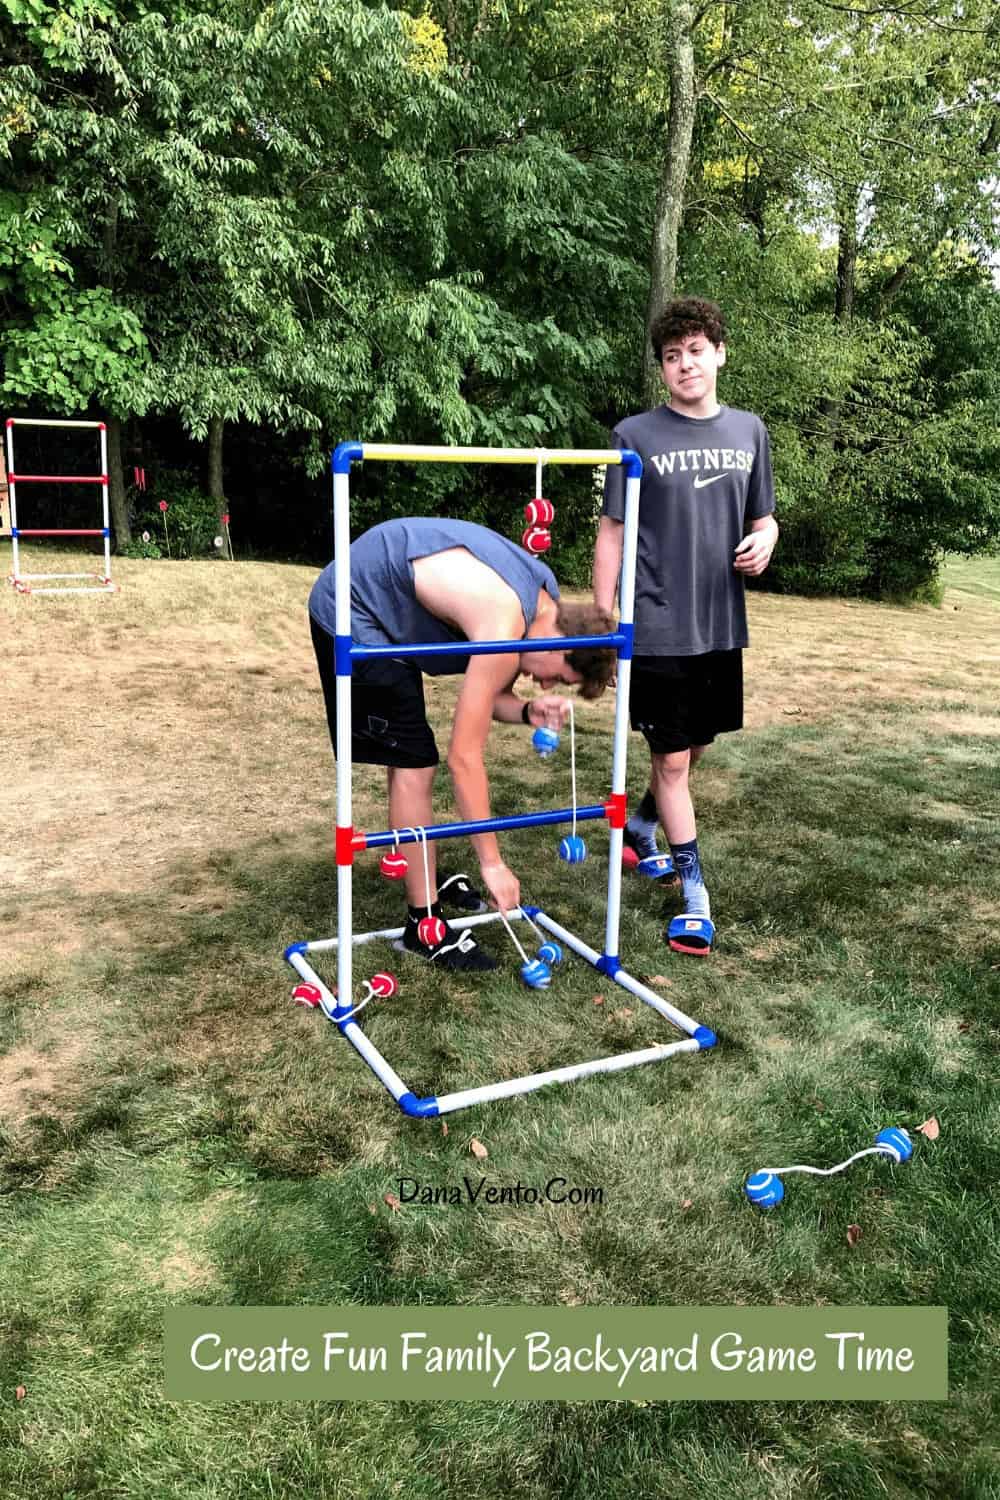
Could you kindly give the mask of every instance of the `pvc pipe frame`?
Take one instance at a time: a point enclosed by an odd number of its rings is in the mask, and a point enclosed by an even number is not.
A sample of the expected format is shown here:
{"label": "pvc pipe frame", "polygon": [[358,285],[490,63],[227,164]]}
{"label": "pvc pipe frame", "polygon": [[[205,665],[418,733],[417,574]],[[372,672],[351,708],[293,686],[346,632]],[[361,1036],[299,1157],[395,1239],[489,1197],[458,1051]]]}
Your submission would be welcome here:
{"label": "pvc pipe frame", "polygon": [[[41,594],[113,593],[117,590],[111,579],[109,485],[106,423],[98,421],[63,421],[55,419],[8,418],[6,422],[6,438],[12,548],[12,575],[10,581],[18,592]],[[17,426],[93,429],[99,431],[100,453],[100,473],[93,476],[17,475],[14,460],[13,428]],[[17,524],[16,485],[25,482],[101,484],[103,528],[83,530],[70,528],[20,530]],[[102,535],[104,542],[104,575],[95,586],[64,588],[35,588],[31,585],[37,581],[99,577],[89,573],[39,574],[20,573],[19,536],[62,535]]]}
{"label": "pvc pipe frame", "polygon": [[[352,862],[337,861],[337,937],[290,945],[285,956],[296,972],[319,989],[323,1014],[340,1029],[406,1113],[418,1117],[438,1115],[486,1101],[528,1093],[552,1083],[568,1082],[597,1073],[615,1071],[714,1046],[716,1036],[627,973],[618,963],[621,903],[623,828],[611,826],[603,956],[539,910],[529,909],[539,925],[688,1035],[684,1040],[567,1066],[437,1097],[417,1098],[353,1019],[353,948],[361,944],[402,935],[403,927],[355,935],[352,917]],[[334,513],[337,755],[336,812],[338,836],[352,830],[351,661],[379,655],[422,654],[419,645],[386,648],[357,646],[351,638],[350,581],[349,472],[353,459],[423,462],[525,463],[540,468],[550,462],[590,465],[622,464],[628,466],[622,565],[619,587],[620,624],[613,635],[586,639],[614,645],[618,652],[617,693],[613,741],[612,796],[624,798],[627,766],[628,722],[641,460],[628,450],[550,450],[349,443],[340,445],[333,455],[333,507]],[[517,653],[518,642],[460,643],[423,647],[424,654]],[[306,959],[305,953],[336,950],[338,995],[334,995]],[[527,826],[565,820],[561,812],[486,820],[491,827]],[[463,836],[470,825],[453,823],[426,829],[428,839]],[[532,650],[566,650],[577,638],[531,640]],[[451,921],[456,931],[499,918],[499,913],[489,913]],[[393,844],[393,831],[365,837],[365,848]],[[590,819],[606,815],[603,805],[584,810]]]}

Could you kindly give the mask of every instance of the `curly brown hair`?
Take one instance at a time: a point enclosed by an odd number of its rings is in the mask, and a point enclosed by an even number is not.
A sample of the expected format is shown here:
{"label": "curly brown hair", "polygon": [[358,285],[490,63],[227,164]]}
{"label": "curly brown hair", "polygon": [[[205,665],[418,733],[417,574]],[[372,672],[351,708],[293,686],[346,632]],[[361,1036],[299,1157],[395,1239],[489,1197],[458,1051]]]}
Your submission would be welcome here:
{"label": "curly brown hair", "polygon": [[[612,647],[587,646],[571,648],[566,654],[566,661],[572,670],[581,674],[583,681],[580,687],[580,697],[589,700],[599,698],[616,674],[617,664],[617,651]],[[560,600],[557,606],[556,626],[559,633],[570,636],[611,634],[616,628],[615,618],[608,612],[592,603],[574,603]]]}
{"label": "curly brown hair", "polygon": [[668,303],[650,328],[650,340],[657,363],[661,363],[664,344],[701,332],[717,348],[726,338],[725,316],[718,304],[708,299],[697,297],[674,298]]}

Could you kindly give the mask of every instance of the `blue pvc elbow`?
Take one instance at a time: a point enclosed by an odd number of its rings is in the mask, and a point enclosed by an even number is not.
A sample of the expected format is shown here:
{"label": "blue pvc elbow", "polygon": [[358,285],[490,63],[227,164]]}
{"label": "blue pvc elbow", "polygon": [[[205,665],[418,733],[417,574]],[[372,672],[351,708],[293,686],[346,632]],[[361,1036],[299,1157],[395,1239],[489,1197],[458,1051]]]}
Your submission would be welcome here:
{"label": "blue pvc elbow", "polygon": [[621,461],[628,478],[641,478],[643,471],[643,466],[641,458],[638,453],[633,450],[624,449],[622,453]]}
{"label": "blue pvc elbow", "polygon": [[402,1094],[397,1102],[404,1113],[409,1117],[422,1118],[434,1117],[439,1114],[437,1099],[433,1096],[418,1098],[412,1091]]}
{"label": "blue pvc elbow", "polygon": [[339,444],[332,454],[332,470],[334,474],[349,474],[352,461],[363,459],[363,445],[356,441],[347,441]]}
{"label": "blue pvc elbow", "polygon": [[307,951],[309,946],[307,942],[300,942],[288,946],[284,951],[284,957],[288,962],[293,955]]}
{"label": "blue pvc elbow", "polygon": [[692,1038],[697,1041],[700,1049],[708,1049],[714,1047],[717,1043],[718,1039],[716,1033],[709,1028],[700,1025],[695,1031]]}

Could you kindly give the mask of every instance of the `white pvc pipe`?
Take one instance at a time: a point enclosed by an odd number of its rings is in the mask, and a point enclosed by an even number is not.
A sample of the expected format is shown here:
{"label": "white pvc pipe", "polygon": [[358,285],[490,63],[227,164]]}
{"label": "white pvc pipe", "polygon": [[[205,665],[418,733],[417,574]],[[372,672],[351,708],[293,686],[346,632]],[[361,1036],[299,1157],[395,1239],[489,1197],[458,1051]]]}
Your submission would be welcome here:
{"label": "white pvc pipe", "polygon": [[[613,977],[615,983],[626,989],[690,1035],[698,1028],[698,1023],[620,968]],[[540,912],[537,919],[539,924],[596,967],[600,956],[573,934],[545,914]]]}
{"label": "white pvc pipe", "polygon": [[[351,638],[350,508],[349,474],[334,473],[335,629],[337,636]],[[336,820],[338,828],[352,825],[352,735],[351,674],[340,672],[339,665],[336,675],[336,728],[337,750],[336,783]],[[337,933],[352,933],[352,864],[337,864],[338,910]],[[349,1000],[353,992],[352,961],[352,943],[345,943],[338,946],[338,983],[340,994]]]}
{"label": "white pvc pipe", "polygon": [[[351,943],[356,946],[380,939],[395,939],[401,937],[406,930],[402,925],[395,927],[351,935]],[[460,918],[448,918],[448,925],[457,930],[500,920],[498,912],[487,912]],[[310,942],[306,946],[306,951],[314,952],[335,950],[339,944],[339,936]],[[510,912],[511,920],[519,920],[524,915],[520,912]]]}
{"label": "white pvc pipe", "polygon": [[102,485],[103,511],[105,570],[105,580],[110,583],[111,569],[110,535],[109,480],[107,444],[107,433],[105,424],[100,424],[100,453],[101,473],[104,481]]}
{"label": "white pvc pipe", "polygon": [[475,1104],[528,1093],[550,1084],[568,1082],[595,1074],[615,1072],[649,1063],[661,1061],[672,1055],[699,1050],[698,1043],[691,1039],[678,1042],[659,1044],[644,1049],[559,1068],[515,1079],[440,1096],[436,1100],[438,1113],[443,1114]]}
{"label": "white pvc pipe", "polygon": [[17,472],[14,464],[13,425],[8,423],[6,430],[9,508],[12,537],[12,581],[16,587],[21,581],[19,566],[19,543],[16,534],[17,529],[16,483],[8,477]]}
{"label": "white pvc pipe", "polygon": [[[621,574],[619,584],[619,608],[620,624],[634,624],[635,577],[638,530],[640,478],[629,476],[626,481],[625,523]],[[621,795],[626,792],[631,660],[619,657],[612,768],[612,793]],[[605,934],[605,953],[614,956],[619,954],[622,877],[623,830],[612,828],[610,832],[608,881]]]}

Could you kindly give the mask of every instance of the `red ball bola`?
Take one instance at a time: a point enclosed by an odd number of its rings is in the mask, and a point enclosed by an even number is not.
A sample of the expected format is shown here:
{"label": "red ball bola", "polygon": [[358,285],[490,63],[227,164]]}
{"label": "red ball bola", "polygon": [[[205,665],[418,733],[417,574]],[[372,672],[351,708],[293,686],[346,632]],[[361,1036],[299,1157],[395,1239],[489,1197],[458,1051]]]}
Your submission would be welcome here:
{"label": "red ball bola", "polygon": [[390,852],[382,856],[379,867],[381,874],[391,880],[398,880],[405,877],[408,867],[406,858],[398,852]]}
{"label": "red ball bola", "polygon": [[522,536],[522,544],[530,553],[537,554],[547,551],[551,546],[551,534],[545,526],[532,525],[525,530]]}
{"label": "red ball bola", "polygon": [[550,501],[542,497],[538,497],[527,504],[524,508],[524,515],[530,525],[550,526],[555,516],[555,508]]}
{"label": "red ball bola", "polygon": [[396,994],[398,989],[398,983],[394,975],[387,972],[380,972],[373,975],[369,983],[372,990],[375,995],[382,998],[388,998]]}
{"label": "red ball bola", "polygon": [[417,936],[421,944],[428,948],[437,946],[444,940],[447,930],[444,920],[440,917],[431,915],[421,918],[418,924]]}

